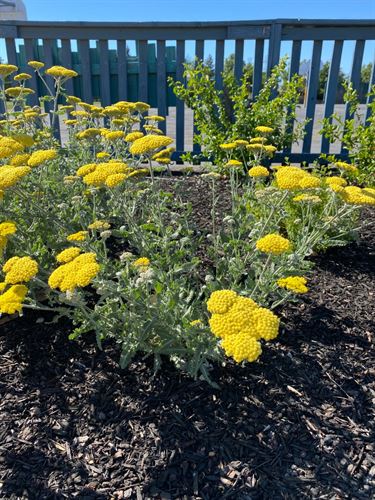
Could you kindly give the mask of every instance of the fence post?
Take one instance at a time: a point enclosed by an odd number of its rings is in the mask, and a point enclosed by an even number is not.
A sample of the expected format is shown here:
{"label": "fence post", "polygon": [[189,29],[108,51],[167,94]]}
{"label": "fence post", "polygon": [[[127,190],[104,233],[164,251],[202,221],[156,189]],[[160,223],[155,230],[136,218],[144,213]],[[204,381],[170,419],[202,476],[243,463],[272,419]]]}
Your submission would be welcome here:
{"label": "fence post", "polygon": [[281,37],[282,29],[282,24],[276,21],[272,23],[271,27],[269,43],[268,59],[267,70],[267,76],[270,76],[273,67],[278,64],[280,56]]}

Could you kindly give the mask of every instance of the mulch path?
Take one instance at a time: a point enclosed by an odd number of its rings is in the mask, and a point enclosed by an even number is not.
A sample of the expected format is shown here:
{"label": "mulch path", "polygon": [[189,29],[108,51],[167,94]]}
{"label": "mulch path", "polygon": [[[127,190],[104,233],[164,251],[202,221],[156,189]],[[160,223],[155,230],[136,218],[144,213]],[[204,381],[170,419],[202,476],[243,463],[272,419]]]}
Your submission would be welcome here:
{"label": "mulch path", "polygon": [[[316,267],[310,282],[311,291],[300,303],[287,306],[280,312],[285,322],[279,338],[266,346],[260,361],[242,368],[230,362],[224,367],[215,367],[212,375],[221,388],[216,390],[204,382],[191,380],[175,370],[166,362],[164,370],[153,376],[152,361],[139,359],[123,372],[117,366],[117,354],[110,348],[100,353],[90,335],[76,344],[67,340],[70,325],[49,323],[50,318],[30,314],[0,327],[0,498],[11,499],[173,499],[371,499],[375,493],[374,416],[372,412],[375,398],[373,338],[375,333],[374,309],[375,237],[369,227],[362,232],[361,240],[344,248],[332,249],[315,259]],[[207,202],[201,195],[195,210],[210,210],[201,207]],[[365,217],[374,219],[374,211],[366,210]]]}

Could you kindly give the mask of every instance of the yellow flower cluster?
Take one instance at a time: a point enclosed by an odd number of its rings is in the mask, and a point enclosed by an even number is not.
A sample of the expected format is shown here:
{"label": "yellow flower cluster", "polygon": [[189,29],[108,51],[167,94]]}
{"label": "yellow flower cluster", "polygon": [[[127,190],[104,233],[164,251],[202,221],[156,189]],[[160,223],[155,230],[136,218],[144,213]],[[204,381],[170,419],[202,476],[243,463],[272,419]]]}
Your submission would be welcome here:
{"label": "yellow flower cluster", "polygon": [[60,252],[56,257],[56,261],[59,263],[67,263],[75,259],[81,253],[81,249],[77,247],[70,247]]}
{"label": "yellow flower cluster", "polygon": [[132,263],[134,267],[135,267],[141,270],[147,269],[150,265],[150,260],[146,257],[140,257]]}
{"label": "yellow flower cluster", "polygon": [[261,345],[258,339],[270,340],[274,339],[278,335],[279,325],[279,319],[270,310],[260,307],[256,302],[249,298],[240,296],[231,290],[220,290],[212,293],[207,303],[208,310],[212,315],[209,322],[212,333],[216,336],[222,339],[221,345],[227,355],[232,357],[237,362],[241,362],[245,360],[252,362],[256,360],[261,353]]}
{"label": "yellow flower cluster", "polygon": [[268,254],[277,255],[290,251],[292,249],[292,245],[290,241],[286,238],[285,238],[278,234],[271,233],[259,239],[256,243],[256,248],[260,251]]}
{"label": "yellow flower cluster", "polygon": [[13,222],[7,221],[6,222],[0,223],[0,257],[3,252],[5,248],[8,241],[9,236],[13,235],[16,231],[16,226]]}
{"label": "yellow flower cluster", "polygon": [[138,131],[128,133],[125,137],[125,141],[128,142],[133,142],[137,140],[138,139],[142,138],[144,135],[143,133]]}
{"label": "yellow flower cluster", "polygon": [[31,167],[22,166],[18,167],[10,166],[4,166],[0,168],[0,190],[4,190],[13,186],[21,179],[31,171]]}
{"label": "yellow flower cluster", "polygon": [[243,165],[243,163],[242,162],[235,159],[230,159],[226,164],[225,166],[228,167],[242,167]]}
{"label": "yellow flower cluster", "polygon": [[90,139],[94,139],[95,138],[99,135],[101,134],[101,130],[97,128],[93,128],[91,127],[77,133],[76,136],[78,140]]}
{"label": "yellow flower cluster", "polygon": [[53,67],[47,69],[45,72],[47,75],[51,76],[56,79],[68,79],[79,76],[78,75],[78,74],[75,70],[68,69],[62,66],[51,66]]}
{"label": "yellow flower cluster", "polygon": [[120,130],[115,130],[117,131],[105,131],[107,132],[103,134],[106,140],[112,142],[122,139],[124,139],[126,136],[125,132],[124,132]]}
{"label": "yellow flower cluster", "polygon": [[0,296],[0,314],[14,314],[17,312],[21,313],[23,302],[28,290],[25,285],[14,285],[4,292],[2,291],[5,289],[0,282],[0,291],[3,292]]}
{"label": "yellow flower cluster", "polygon": [[31,67],[36,70],[43,68],[46,65],[43,62],[31,60],[30,62],[29,60],[27,64]]}
{"label": "yellow flower cluster", "polygon": [[14,139],[10,137],[0,137],[0,159],[7,158],[23,150],[25,148],[24,147],[21,143]]}
{"label": "yellow flower cluster", "polygon": [[332,176],[328,177],[325,177],[324,180],[327,185],[332,188],[332,186],[340,186],[344,187],[347,186],[347,182],[344,178],[337,176]]}
{"label": "yellow flower cluster", "polygon": [[273,128],[266,126],[257,126],[254,131],[265,134],[269,134],[273,132],[274,130]]}
{"label": "yellow flower cluster", "polygon": [[20,86],[18,87],[9,87],[9,88],[5,90],[5,94],[11,97],[21,97],[35,93],[33,92],[35,91],[31,89],[26,87]]}
{"label": "yellow flower cluster", "polygon": [[110,229],[111,225],[108,222],[100,220],[96,220],[98,221],[95,221],[88,226],[88,229],[95,230],[99,231],[106,230]]}
{"label": "yellow flower cluster", "polygon": [[25,147],[31,147],[34,143],[34,138],[26,134],[18,133],[19,134],[14,134],[12,135],[12,139],[16,140],[19,143]]}
{"label": "yellow flower cluster", "polygon": [[301,203],[301,202],[312,203],[319,203],[322,201],[320,197],[316,195],[300,194],[302,195],[300,195],[293,197],[293,201]]}
{"label": "yellow flower cluster", "polygon": [[54,149],[49,149],[47,150],[39,150],[32,153],[28,161],[28,165],[32,167],[35,167],[41,165],[41,164],[54,159],[57,157],[57,151]]}
{"label": "yellow flower cluster", "polygon": [[226,143],[220,144],[220,146],[219,147],[225,151],[235,149],[237,146],[236,142],[229,142],[231,143]]}
{"label": "yellow flower cluster", "polygon": [[82,231],[84,230],[73,233],[67,236],[67,241],[71,241],[80,242],[85,241],[88,235],[88,231]]}
{"label": "yellow flower cluster", "polygon": [[16,284],[29,282],[38,272],[38,266],[37,262],[28,256],[22,257],[15,256],[10,259],[4,264],[3,269],[5,273],[5,282],[9,284]]}
{"label": "yellow flower cluster", "polygon": [[277,282],[278,286],[282,288],[284,288],[293,292],[297,294],[301,294],[309,292],[308,291],[308,287],[306,286],[307,282],[306,278],[305,278],[301,276],[291,276],[284,278],[280,278]]}
{"label": "yellow flower cluster", "polygon": [[[89,285],[94,277],[99,273],[100,267],[96,260],[96,253],[84,253],[77,256],[71,260],[61,265],[53,271],[49,278],[48,283],[52,289],[58,289],[64,292],[69,291],[73,291],[78,287],[85,287]],[[61,253],[59,255],[61,259]]]}
{"label": "yellow flower cluster", "polygon": [[14,65],[8,64],[0,64],[0,77],[5,77],[17,71],[18,69],[18,67]]}
{"label": "yellow flower cluster", "polygon": [[138,139],[133,142],[129,149],[130,153],[134,155],[143,155],[154,152],[159,149],[167,146],[173,142],[173,139],[167,136],[147,135]]}
{"label": "yellow flower cluster", "polygon": [[254,178],[261,177],[267,177],[269,176],[269,172],[267,168],[262,166],[255,166],[251,168],[250,168],[248,172],[248,174],[249,176]]}
{"label": "yellow flower cluster", "polygon": [[10,165],[13,166],[19,166],[27,164],[29,157],[30,159],[30,154],[28,153],[22,153],[24,154],[20,154],[13,156],[9,162]]}
{"label": "yellow flower cluster", "polygon": [[366,188],[362,189],[356,186],[348,186],[344,187],[340,194],[345,202],[349,204],[358,205],[375,205],[375,189],[370,188]]}
{"label": "yellow flower cluster", "polygon": [[[131,172],[131,170],[125,163],[113,161],[95,164],[88,164],[81,167],[77,170],[77,175],[83,178],[83,182],[88,185],[99,187],[106,185],[112,187],[127,178]],[[121,180],[119,179],[118,174],[121,174]]]}
{"label": "yellow flower cluster", "polygon": [[279,167],[275,175],[276,184],[279,189],[293,190],[298,189],[307,189],[319,187],[321,183],[320,179],[299,167],[287,166]]}
{"label": "yellow flower cluster", "polygon": [[358,172],[358,168],[356,166],[343,161],[338,161],[334,163],[336,167],[349,173],[353,173],[354,174]]}

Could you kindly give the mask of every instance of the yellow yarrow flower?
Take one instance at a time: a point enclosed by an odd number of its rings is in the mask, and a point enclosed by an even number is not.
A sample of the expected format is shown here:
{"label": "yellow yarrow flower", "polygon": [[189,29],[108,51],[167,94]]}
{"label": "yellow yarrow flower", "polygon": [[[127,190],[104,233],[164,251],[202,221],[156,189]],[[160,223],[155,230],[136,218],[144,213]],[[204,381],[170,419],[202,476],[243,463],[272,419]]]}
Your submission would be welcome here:
{"label": "yellow yarrow flower", "polygon": [[347,186],[347,182],[344,178],[337,176],[331,176],[329,177],[325,177],[324,180],[326,184],[330,187],[333,185],[339,186],[343,186],[343,187]]}
{"label": "yellow yarrow flower", "polygon": [[30,74],[26,73],[21,73],[15,76],[14,75],[14,80],[17,81],[22,81],[27,80],[32,78],[32,76]]}
{"label": "yellow yarrow flower", "polygon": [[227,150],[231,150],[236,148],[237,146],[238,145],[234,142],[230,142],[232,143],[226,143],[220,144],[220,148],[226,151]]}
{"label": "yellow yarrow flower", "polygon": [[106,152],[99,152],[96,154],[96,158],[100,159],[109,158],[110,156],[110,154]]}
{"label": "yellow yarrow flower", "polygon": [[107,222],[102,220],[98,220],[96,221],[95,221],[88,226],[88,229],[95,230],[99,231],[106,230],[110,229],[111,225]]}
{"label": "yellow yarrow flower", "polygon": [[290,251],[292,247],[291,242],[287,239],[278,234],[272,233],[259,239],[256,243],[256,248],[260,251],[264,253],[275,255],[279,255],[286,252]]}
{"label": "yellow yarrow flower", "polygon": [[64,250],[59,253],[56,257],[56,261],[60,263],[67,263],[73,260],[81,253],[81,249],[77,247],[72,247]]}
{"label": "yellow yarrow flower", "polygon": [[297,294],[301,294],[309,292],[308,291],[308,289],[306,285],[307,283],[307,279],[303,277],[299,276],[291,276],[284,278],[280,278],[277,282],[278,286],[282,288],[284,288],[293,292]]}
{"label": "yellow yarrow flower", "polygon": [[302,194],[294,197],[293,196],[293,201],[296,202],[318,203],[319,203],[322,201],[320,197],[315,195]]}
{"label": "yellow yarrow flower", "polygon": [[22,87],[20,86],[18,87],[9,87],[9,88],[5,90],[5,94],[11,97],[18,97],[35,93],[34,90],[26,87]]}
{"label": "yellow yarrow flower", "polygon": [[100,267],[96,260],[96,253],[84,253],[67,263],[63,264],[53,271],[49,278],[48,283],[52,289],[59,289],[63,292],[69,291],[73,291],[78,287],[83,287],[88,286],[100,271]]}
{"label": "yellow yarrow flower", "polygon": [[79,76],[77,75],[79,74],[75,71],[61,66],[56,65],[49,68],[44,73],[56,79],[62,78],[67,79],[68,79]]}
{"label": "yellow yarrow flower", "polygon": [[347,172],[352,173],[356,173],[358,172],[358,168],[355,166],[346,162],[342,161],[338,161],[334,163],[336,167]]}
{"label": "yellow yarrow flower", "polygon": [[18,71],[18,67],[14,65],[8,64],[0,64],[0,77],[5,77],[17,71]]}
{"label": "yellow yarrow flower", "polygon": [[72,241],[81,242],[86,240],[88,236],[88,231],[86,231],[82,230],[75,233],[73,233],[67,236],[67,241]]}
{"label": "yellow yarrow flower", "polygon": [[27,64],[31,67],[36,70],[43,68],[46,65],[43,62],[31,60],[30,62],[29,60]]}
{"label": "yellow yarrow flower", "polygon": [[134,141],[129,149],[130,153],[134,155],[144,155],[148,153],[152,153],[161,148],[167,146],[173,142],[173,139],[167,136],[147,135],[143,137]]}
{"label": "yellow yarrow flower", "polygon": [[9,167],[5,166],[0,168],[0,190],[4,190],[13,186],[26,175],[31,171],[31,168],[22,166],[18,167],[9,166]]}
{"label": "yellow yarrow flower", "polygon": [[250,168],[248,172],[248,174],[249,176],[254,178],[259,177],[267,177],[269,176],[269,172],[267,168],[262,166],[255,166],[251,168]]}
{"label": "yellow yarrow flower", "polygon": [[13,222],[8,221],[1,223],[0,224],[0,236],[7,237],[7,236],[15,234],[17,229],[16,226],[17,225]]}
{"label": "yellow yarrow flower", "polygon": [[57,157],[57,151],[54,149],[50,149],[48,150],[39,150],[32,153],[31,156],[28,161],[28,165],[32,167],[40,166],[41,164],[54,159]]}
{"label": "yellow yarrow flower", "polygon": [[13,285],[6,291],[0,295],[0,314],[15,314],[16,312],[20,313],[22,310],[22,305],[28,290],[26,286],[22,285]]}
{"label": "yellow yarrow flower", "polygon": [[273,128],[266,126],[257,126],[256,128],[255,126],[255,131],[266,134],[269,134],[273,132],[274,130]]}
{"label": "yellow yarrow flower", "polygon": [[25,283],[29,281],[37,274],[38,270],[38,266],[37,262],[28,256],[24,257],[17,257],[13,257],[6,262],[3,267],[3,271],[6,273],[4,281],[9,284]]}
{"label": "yellow yarrow flower", "polygon": [[240,161],[233,159],[232,159],[228,161],[225,166],[228,167],[242,167],[243,165],[244,164]]}
{"label": "yellow yarrow flower", "polygon": [[134,142],[134,141],[143,137],[144,137],[144,134],[142,132],[136,131],[135,132],[131,132],[125,136],[125,141],[128,142]]}
{"label": "yellow yarrow flower", "polygon": [[112,188],[117,186],[126,180],[127,176],[125,173],[119,173],[111,175],[110,175],[106,178],[105,183],[108,187]]}
{"label": "yellow yarrow flower", "polygon": [[140,257],[132,263],[134,267],[139,268],[147,268],[149,265],[150,267],[150,260],[146,257]]}
{"label": "yellow yarrow flower", "polygon": [[228,336],[223,339],[221,345],[225,352],[227,356],[231,357],[238,363],[244,361],[253,362],[257,360],[261,354],[262,350],[260,342],[253,337],[249,337],[245,331],[244,331],[234,336]]}

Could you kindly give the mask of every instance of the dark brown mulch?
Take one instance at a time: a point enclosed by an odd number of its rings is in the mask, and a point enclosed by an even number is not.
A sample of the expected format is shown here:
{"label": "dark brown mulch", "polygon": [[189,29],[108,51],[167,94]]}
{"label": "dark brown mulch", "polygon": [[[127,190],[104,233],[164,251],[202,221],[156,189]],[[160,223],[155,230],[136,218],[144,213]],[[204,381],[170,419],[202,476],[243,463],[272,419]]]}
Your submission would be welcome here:
{"label": "dark brown mulch", "polygon": [[[49,323],[31,315],[0,327],[0,498],[60,499],[65,498],[110,499],[184,499],[371,499],[375,492],[374,424],[373,405],[375,398],[373,340],[375,331],[374,312],[375,240],[372,231],[363,230],[359,244],[331,250],[316,259],[316,268],[311,281],[311,291],[301,303],[289,306],[281,311],[285,324],[279,339],[267,345],[259,362],[242,368],[230,363],[224,368],[216,367],[212,375],[220,385],[220,391],[203,382],[187,379],[167,364],[164,370],[153,377],[152,362],[139,360],[127,370],[120,371],[113,351],[98,352],[90,336],[79,344],[68,341],[69,325]],[[367,210],[367,218],[375,214]]]}

